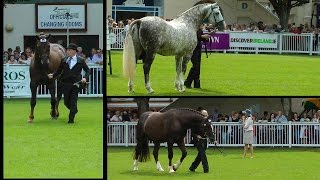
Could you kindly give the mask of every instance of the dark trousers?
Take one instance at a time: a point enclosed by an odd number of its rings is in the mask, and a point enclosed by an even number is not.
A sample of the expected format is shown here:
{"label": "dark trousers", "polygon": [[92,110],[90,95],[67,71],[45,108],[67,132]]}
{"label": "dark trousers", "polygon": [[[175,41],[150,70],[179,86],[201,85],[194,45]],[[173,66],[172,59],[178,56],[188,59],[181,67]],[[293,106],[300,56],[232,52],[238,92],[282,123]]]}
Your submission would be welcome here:
{"label": "dark trousers", "polygon": [[205,152],[207,148],[207,140],[202,140],[195,142],[195,144],[194,144],[198,151],[197,157],[195,159],[190,168],[191,170],[195,170],[198,166],[200,163],[201,161],[202,163],[203,169],[204,171],[208,171],[209,169],[207,158],[206,156],[206,152]]}
{"label": "dark trousers", "polygon": [[77,86],[73,85],[64,85],[63,89],[64,95],[64,103],[66,107],[70,110],[69,117],[69,121],[73,121],[76,113],[78,112],[77,106],[77,102],[78,98],[79,88]]}
{"label": "dark trousers", "polygon": [[200,73],[201,55],[201,47],[196,47],[191,58],[192,66],[189,72],[187,77],[186,82],[187,85],[191,85],[194,80],[194,84],[196,87],[198,83],[200,87]]}

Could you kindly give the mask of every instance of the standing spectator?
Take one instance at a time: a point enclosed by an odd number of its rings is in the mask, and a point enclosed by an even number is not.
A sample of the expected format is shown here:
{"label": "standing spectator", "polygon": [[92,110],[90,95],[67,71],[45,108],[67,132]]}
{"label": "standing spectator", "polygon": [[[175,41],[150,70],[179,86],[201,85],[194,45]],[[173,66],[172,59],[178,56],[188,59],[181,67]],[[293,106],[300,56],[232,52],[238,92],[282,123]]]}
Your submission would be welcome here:
{"label": "standing spectator", "polygon": [[244,157],[245,159],[248,148],[248,144],[249,146],[250,151],[251,155],[251,158],[253,158],[253,145],[252,147],[253,141],[253,121],[251,115],[251,111],[248,109],[242,112],[246,114],[243,114],[242,117],[243,121],[244,119],[243,128],[243,138],[244,148],[243,159]]}
{"label": "standing spectator", "polygon": [[[314,130],[313,135],[314,133],[313,138],[313,144],[320,144],[320,132],[319,134],[320,130],[320,125],[314,125]],[[317,113],[316,112],[313,116],[312,122],[317,123],[319,124],[320,122],[320,117],[317,117]],[[319,111],[320,113],[320,110]]]}
{"label": "standing spectator", "polygon": [[262,118],[261,116],[261,120],[268,120],[268,111],[264,111],[264,114]]}
{"label": "standing spectator", "polygon": [[[307,136],[309,132],[307,128],[307,126],[303,125],[302,127],[301,125],[300,134],[300,138],[302,143],[305,144],[306,144],[306,143],[308,136]],[[304,113],[302,118],[300,118],[300,122],[304,123],[305,122],[310,122],[310,120],[307,116],[307,113]]]}
{"label": "standing spectator", "polygon": [[129,116],[127,112],[128,111],[124,111],[122,115],[122,122],[127,122],[125,121],[130,122],[131,121]]}
{"label": "standing spectator", "polygon": [[[119,143],[120,142],[122,138],[121,139],[120,128],[119,126],[114,126],[112,134],[112,142],[117,143]],[[120,111],[116,111],[114,116],[112,116],[112,119],[111,117],[110,122],[121,122],[122,120],[121,114]]]}
{"label": "standing spectator", "polygon": [[25,60],[21,59],[19,61],[20,64],[25,64],[30,65],[32,57],[33,57],[33,55],[32,51],[30,47],[27,47],[23,53],[21,54],[23,54],[27,57],[26,58]]}
{"label": "standing spectator", "polygon": [[[274,144],[275,140],[275,132],[276,128],[275,125],[270,125],[269,129],[269,133],[271,138],[270,140],[270,144]],[[269,117],[268,122],[273,123],[275,122],[275,113],[271,113],[270,115],[270,119]]]}
{"label": "standing spectator", "polygon": [[120,111],[116,111],[115,114],[115,116],[114,114],[110,120],[110,122],[121,122],[122,120],[122,119]]}
{"label": "standing spectator", "polygon": [[16,51],[20,53],[18,54],[21,54],[21,50],[20,46],[16,46],[15,52]]}
{"label": "standing spectator", "polygon": [[8,48],[8,54],[11,55],[12,55],[13,51],[13,49],[12,48]]}
{"label": "standing spectator", "polygon": [[[278,134],[278,141],[280,142],[277,142],[283,144],[285,143],[284,140],[284,133],[287,131],[284,131],[284,126],[282,125],[278,125],[277,128],[278,132],[277,136]],[[282,114],[282,111],[278,111],[278,114],[276,118],[275,117],[275,122],[280,123],[287,123],[288,121],[286,117]]]}
{"label": "standing spectator", "polygon": [[77,56],[81,57],[85,59],[86,59],[86,56],[83,52],[83,51],[82,47],[78,46],[80,47],[77,47]]}
{"label": "standing spectator", "polygon": [[97,52],[94,56],[93,54],[92,61],[95,65],[96,64],[103,65],[103,58],[102,51],[100,48],[95,52]]}
{"label": "standing spectator", "polygon": [[[300,129],[299,127],[301,126],[293,126],[293,136],[294,134],[293,142],[297,143],[298,144],[300,143],[300,139],[299,137],[300,131],[299,133]],[[295,111],[293,114],[293,118],[290,120],[293,122],[298,122],[300,121],[297,113]]]}
{"label": "standing spectator", "polygon": [[93,63],[92,60],[93,58],[96,53],[96,49],[94,48],[92,48],[90,54],[87,59],[87,63]]}
{"label": "standing spectator", "polygon": [[20,51],[16,50],[14,52],[14,58],[16,61],[17,63],[19,61],[20,57]]}

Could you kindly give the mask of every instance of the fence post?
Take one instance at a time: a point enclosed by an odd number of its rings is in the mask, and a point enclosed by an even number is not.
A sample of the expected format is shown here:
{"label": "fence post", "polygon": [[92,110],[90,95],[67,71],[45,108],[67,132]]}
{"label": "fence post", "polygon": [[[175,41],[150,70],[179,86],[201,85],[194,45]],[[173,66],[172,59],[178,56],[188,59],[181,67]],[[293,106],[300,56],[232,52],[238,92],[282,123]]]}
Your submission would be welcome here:
{"label": "fence post", "polygon": [[309,51],[309,55],[312,55],[313,49],[313,35],[314,34],[310,33],[310,36],[309,49],[310,47]]}
{"label": "fence post", "polygon": [[282,36],[283,36],[281,32],[279,35],[279,54],[282,54]]}
{"label": "fence post", "polygon": [[288,126],[289,130],[289,148],[293,147],[292,146],[292,121],[289,121],[289,128]]}
{"label": "fence post", "polygon": [[125,147],[128,147],[128,133],[129,135],[128,131],[129,127],[128,129],[128,123],[129,122],[125,121]]}

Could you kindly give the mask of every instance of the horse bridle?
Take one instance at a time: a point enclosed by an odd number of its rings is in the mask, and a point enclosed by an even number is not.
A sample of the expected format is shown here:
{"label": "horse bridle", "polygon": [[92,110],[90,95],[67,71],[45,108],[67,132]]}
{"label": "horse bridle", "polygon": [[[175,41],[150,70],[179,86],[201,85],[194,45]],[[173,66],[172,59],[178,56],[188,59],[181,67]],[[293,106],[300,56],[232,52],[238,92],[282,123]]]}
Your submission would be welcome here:
{"label": "horse bridle", "polygon": [[[205,17],[205,19],[210,17],[213,12],[213,11],[215,8],[219,8],[219,7],[220,6],[214,7],[211,5],[210,8],[211,6],[211,11],[209,15]],[[225,20],[223,18],[221,21],[217,22],[216,18],[214,15],[214,19],[216,23],[217,24],[223,21]],[[221,13],[220,9],[219,9],[220,13]]]}

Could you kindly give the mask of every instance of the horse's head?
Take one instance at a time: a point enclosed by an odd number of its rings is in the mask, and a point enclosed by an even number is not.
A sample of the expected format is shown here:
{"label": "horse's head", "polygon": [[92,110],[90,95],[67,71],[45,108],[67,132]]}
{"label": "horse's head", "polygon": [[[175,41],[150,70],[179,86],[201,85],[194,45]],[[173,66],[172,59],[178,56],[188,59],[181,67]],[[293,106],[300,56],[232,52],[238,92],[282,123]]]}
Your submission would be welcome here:
{"label": "horse's head", "polygon": [[212,121],[208,119],[208,114],[206,110],[202,110],[201,113],[203,115],[203,119],[200,126],[199,130],[199,134],[203,137],[208,137],[212,143],[215,139],[215,137],[213,132],[213,128],[211,122]]}
{"label": "horse's head", "polygon": [[218,3],[213,3],[215,4],[209,4],[204,7],[205,12],[207,12],[205,16],[204,20],[208,20],[210,24],[215,24],[219,31],[224,31],[226,28],[225,21],[223,15],[222,9],[216,4]]}
{"label": "horse's head", "polygon": [[40,33],[40,35],[35,37],[37,38],[36,46],[36,50],[35,52],[37,57],[35,58],[39,58],[41,60],[41,64],[44,65],[45,65],[49,64],[50,46],[49,39],[51,35],[50,33],[47,37],[44,33]]}

